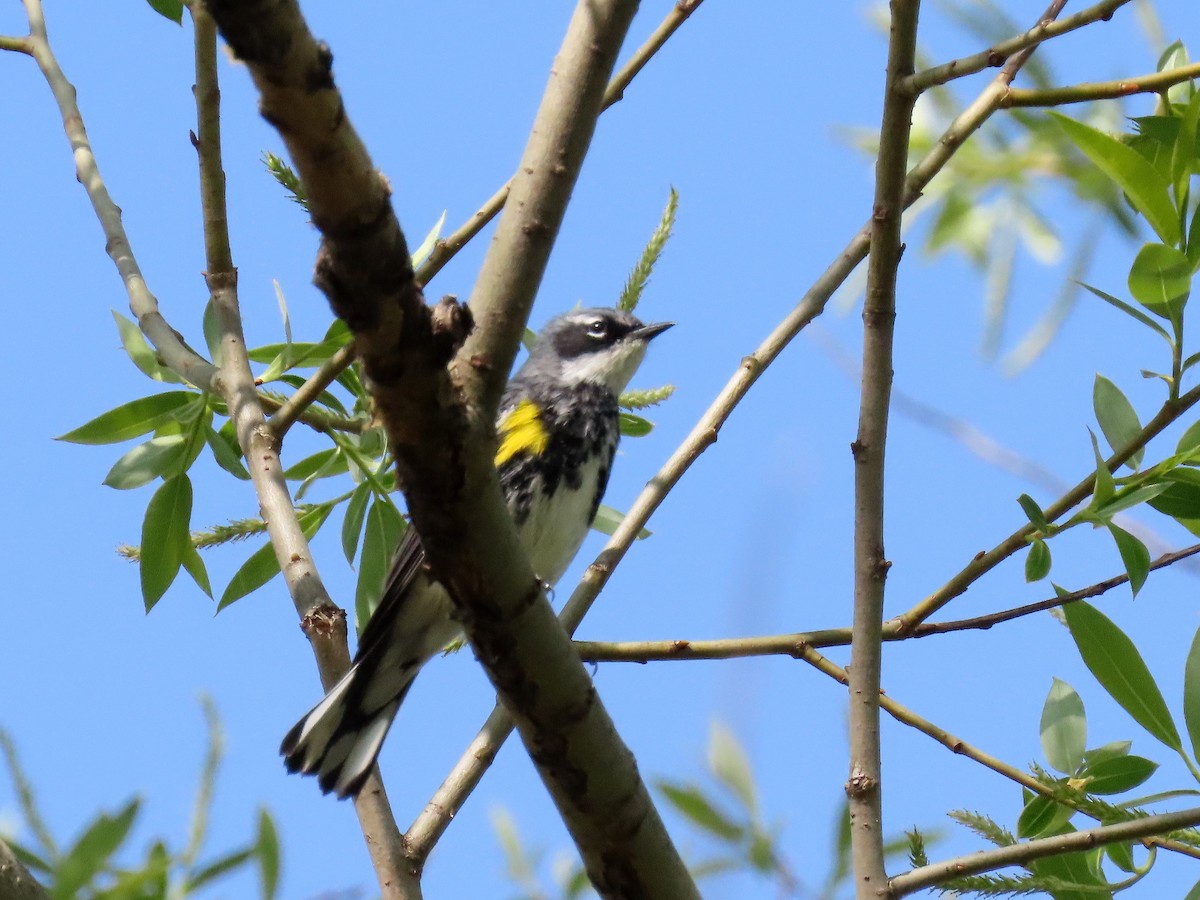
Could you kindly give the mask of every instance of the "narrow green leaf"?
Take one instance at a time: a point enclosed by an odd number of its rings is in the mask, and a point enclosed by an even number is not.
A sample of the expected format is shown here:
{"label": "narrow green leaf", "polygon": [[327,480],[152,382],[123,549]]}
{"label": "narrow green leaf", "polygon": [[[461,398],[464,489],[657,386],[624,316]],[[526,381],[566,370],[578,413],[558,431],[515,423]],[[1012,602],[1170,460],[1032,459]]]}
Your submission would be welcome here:
{"label": "narrow green leaf", "polygon": [[1198,630],[1191,645],[1185,664],[1183,696],[1183,702],[1185,723],[1192,746],[1194,760],[1200,760],[1200,630]]}
{"label": "narrow green leaf", "polygon": [[1031,541],[1025,564],[1025,578],[1029,584],[1040,580],[1048,575],[1052,565],[1051,553],[1048,546],[1044,540],[1039,538]]}
{"label": "narrow green leaf", "polygon": [[1153,500],[1169,490],[1172,484],[1168,481],[1146,484],[1136,488],[1123,490],[1096,511],[1102,519],[1108,519],[1123,511],[1133,507]]}
{"label": "narrow green leaf", "polygon": [[188,405],[202,400],[202,395],[189,391],[170,391],[141,398],[119,406],[60,436],[56,440],[89,445],[117,443],[151,432],[166,422],[181,415]]}
{"label": "narrow green leaf", "polygon": [[256,845],[255,849],[258,856],[263,900],[273,900],[278,891],[281,852],[278,831],[271,815],[264,807],[259,812]]}
{"label": "narrow green leaf", "polygon": [[1115,492],[1115,481],[1100,451],[1097,438],[1093,432],[1089,429],[1096,462],[1095,481],[1093,492],[1093,499],[1090,505],[1091,509],[1098,509],[1111,500]]}
{"label": "narrow green leaf", "polygon": [[201,590],[212,600],[213,592],[205,564],[193,544],[189,541],[184,550],[181,562],[182,566]]}
{"label": "narrow green leaf", "polygon": [[139,812],[140,802],[136,799],[131,801],[114,816],[102,813],[96,817],[60,862],[55,873],[53,892],[57,897],[73,897],[95,877],[124,842]]}
{"label": "narrow green leaf", "polygon": [[230,440],[232,433],[227,437],[224,428],[219,432],[210,426],[206,427],[205,438],[215,460],[221,468],[233,475],[240,480],[250,480],[250,475],[241,461],[241,450],[236,445],[236,439]]}
{"label": "narrow green leaf", "polygon": [[110,310],[116,324],[123,347],[133,363],[144,374],[155,381],[174,383],[183,383],[182,379],[173,372],[160,364],[155,351],[143,335],[136,323],[115,310]]}
{"label": "narrow green leaf", "polygon": [[145,513],[141,537],[140,576],[144,605],[148,613],[158,602],[174,580],[182,563],[186,548],[190,547],[190,520],[192,504],[192,487],[187,474],[180,474],[165,481],[150,500]]}
{"label": "narrow green leaf", "polygon": [[[624,519],[624,514],[611,507],[600,503],[595,517],[591,525],[592,529],[610,536],[614,533]],[[651,536],[652,532],[642,527],[636,539],[643,540]]]}
{"label": "narrow green leaf", "polygon": [[1197,164],[1197,128],[1200,117],[1200,91],[1197,91],[1188,103],[1186,110],[1179,122],[1179,130],[1172,148],[1171,177],[1176,186],[1176,197],[1182,196],[1187,187],[1189,179]]}
{"label": "narrow green leaf", "polygon": [[[1116,452],[1127,446],[1140,435],[1142,428],[1136,412],[1130,402],[1117,386],[1103,375],[1097,374],[1094,381],[1093,396],[1094,409],[1099,425],[1111,448]],[[1145,448],[1139,450],[1124,463],[1135,471],[1139,468]]]}
{"label": "narrow green leaf", "polygon": [[[235,573],[218,604],[218,612],[272,580],[281,571],[272,545],[268,543],[252,554]],[[311,540],[333,510],[332,505],[322,504],[310,508],[299,516],[299,523],[306,538]]]}
{"label": "narrow green leaf", "polygon": [[1055,677],[1042,710],[1040,726],[1040,738],[1043,752],[1049,764],[1058,771],[1070,775],[1081,765],[1086,745],[1086,718],[1082,700],[1070,685]]}
{"label": "narrow green leaf", "polygon": [[366,505],[371,495],[371,487],[368,483],[364,482],[353,491],[347,505],[341,535],[342,547],[348,564],[353,565],[357,553],[359,540],[366,511]]}
{"label": "narrow green leaf", "polygon": [[222,363],[222,340],[223,334],[213,300],[210,298],[205,307],[202,319],[202,330],[213,364],[219,367]]}
{"label": "narrow green leaf", "polygon": [[107,474],[103,482],[107,486],[121,490],[133,489],[144,485],[169,472],[175,471],[188,449],[188,442],[182,434],[159,436],[133,448],[120,457]]}
{"label": "narrow green leaf", "polygon": [[1078,282],[1081,287],[1155,331],[1169,343],[1173,342],[1171,335],[1162,325],[1152,319],[1144,313],[1131,305],[1109,294],[1083,282]]}
{"label": "narrow green leaf", "polygon": [[1117,139],[1054,111],[1050,112],[1075,145],[1096,165],[1117,183],[1165,244],[1178,244],[1180,236],[1179,222],[1169,194],[1169,182],[1143,156]]}
{"label": "narrow green leaf", "polygon": [[698,786],[681,783],[675,783],[660,779],[656,783],[656,787],[671,806],[693,823],[721,839],[731,842],[740,841],[746,832],[745,828],[732,821],[720,811],[704,794]]}
{"label": "narrow green leaf", "polygon": [[360,633],[380,600],[395,551],[406,527],[403,519],[392,504],[377,497],[369,509],[363,540],[355,602],[357,628]]}
{"label": "narrow green leaf", "polygon": [[1018,817],[1017,830],[1018,836],[1022,838],[1033,838],[1056,832],[1060,828],[1070,819],[1074,812],[1071,808],[1059,803],[1051,798],[1038,794],[1028,801]]}
{"label": "narrow green leaf", "polygon": [[1086,789],[1089,793],[1103,795],[1119,794],[1131,790],[1148,780],[1158,768],[1157,763],[1143,757],[1130,755],[1103,760],[1093,765],[1086,766],[1082,774],[1089,779]]}
{"label": "narrow green leaf", "polygon": [[436,244],[447,217],[447,211],[443,210],[441,215],[434,225],[425,236],[422,242],[411,254],[410,259],[414,268],[419,266],[433,250]]}
{"label": "narrow green leaf", "polygon": [[1155,314],[1172,321],[1177,321],[1190,294],[1191,284],[1191,263],[1183,253],[1169,245],[1151,243],[1143,246],[1135,258],[1130,270],[1128,285],[1131,293],[1138,302]]}
{"label": "narrow green leaf", "polygon": [[643,417],[623,411],[620,414],[620,435],[628,437],[639,437],[647,435],[653,430],[654,424]]}
{"label": "narrow green leaf", "polygon": [[1131,748],[1131,740],[1109,742],[1099,747],[1086,751],[1084,762],[1085,766],[1091,769],[1103,762],[1128,756]]}
{"label": "narrow green leaf", "polygon": [[[342,455],[339,447],[332,447],[317,452],[305,458],[284,470],[284,477],[288,480],[304,480],[321,471],[336,457]],[[345,462],[343,458],[342,472],[346,471]]]}
{"label": "narrow green leaf", "polygon": [[1188,892],[1184,899],[1185,900],[1200,900],[1200,881],[1198,881]]}
{"label": "narrow green leaf", "polygon": [[1183,744],[1161,693],[1144,661],[1134,644],[1112,621],[1086,602],[1078,601],[1062,608],[1073,638],[1086,665],[1104,688],[1122,708],[1149,733],[1173,750],[1179,751]]}
{"label": "narrow green leaf", "polygon": [[1038,530],[1045,532],[1050,530],[1051,526],[1040,506],[1027,494],[1023,494],[1018,497],[1018,502],[1029,520]]}
{"label": "narrow green leaf", "polygon": [[1149,572],[1150,558],[1149,551],[1141,541],[1133,535],[1116,525],[1110,522],[1108,528],[1114,539],[1129,578],[1133,596],[1136,596],[1145,582]]}
{"label": "narrow green leaf", "polygon": [[757,810],[757,800],[753,776],[749,761],[744,749],[730,730],[719,723],[714,722],[711,729],[708,750],[708,765],[714,776],[737,796],[751,816]]}
{"label": "narrow green leaf", "polygon": [[223,855],[212,862],[204,866],[188,877],[185,883],[185,889],[187,893],[191,893],[229,873],[234,872],[255,857],[255,847],[247,847]]}

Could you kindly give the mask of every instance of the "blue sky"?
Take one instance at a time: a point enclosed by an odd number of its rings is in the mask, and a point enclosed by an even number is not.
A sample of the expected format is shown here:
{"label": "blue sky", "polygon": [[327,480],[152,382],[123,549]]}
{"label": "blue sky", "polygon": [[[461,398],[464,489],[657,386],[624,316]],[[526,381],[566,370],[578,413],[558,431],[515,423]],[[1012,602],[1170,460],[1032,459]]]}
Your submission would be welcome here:
{"label": "blue sky", "polygon": [[[226,724],[228,754],[218,787],[210,849],[224,850],[249,837],[256,808],[269,807],[281,827],[287,900],[375,887],[351,807],[321,796],[312,781],[286,775],[275,752],[282,733],[320,697],[315,666],[280,582],[214,616],[214,604],[182,579],[150,615],[143,614],[136,569],[112,551],[137,539],[149,489],[120,493],[100,484],[122,448],[83,448],[51,440],[106,409],[155,389],[122,354],[109,311],[128,305],[71,162],[51,98],[30,59],[6,54],[0,60],[5,235],[0,262],[10,347],[9,428],[2,455],[10,484],[0,540],[9,549],[0,725],[11,732],[55,834],[66,840],[99,808],[116,809],[135,793],[147,800],[134,846],[164,832],[182,844],[205,736],[198,694],[211,694]],[[612,303],[674,184],[681,194],[678,227],[644,299],[643,318],[680,323],[655,345],[634,386],[677,385],[678,395],[654,413],[655,433],[624,444],[606,502],[627,506],[735,370],[867,218],[872,192],[870,160],[848,146],[838,126],[872,126],[879,116],[884,43],[862,5],[708,0],[602,121],[534,309],[534,326],[576,303]],[[853,441],[858,390],[817,340],[803,334],[768,373],[652,521],[653,537],[634,548],[578,634],[589,639],[702,638],[836,627],[850,623]],[[414,244],[445,211],[450,229],[465,220],[514,169],[570,5],[458,3],[307,4],[313,31],[330,43],[350,116],[394,188],[396,211]],[[150,286],[171,323],[197,345],[205,295],[194,155],[190,29],[172,26],[140,3],[67,2],[49,6],[51,38],[78,95],[95,150]],[[846,767],[844,690],[798,661],[764,659],[599,667],[599,691],[647,776],[704,779],[704,745],[714,720],[729,725],[745,745],[790,865],[808,885],[821,884]],[[1164,365],[1160,345],[1099,302],[1083,301],[1045,356],[1011,380],[980,355],[982,286],[960,258],[925,259],[912,240],[900,273],[895,387],[973,425],[1073,484],[1090,469],[1091,381],[1102,370],[1148,415],[1161,398],[1137,371]],[[985,631],[887,647],[883,682],[891,697],[1016,766],[1037,759],[1040,706],[1055,676],[1079,690],[1089,711],[1089,746],[1131,737],[1136,751],[1165,762],[1147,790],[1187,786],[1187,773],[1117,708],[1084,669],[1064,628],[1043,615]],[[888,613],[899,613],[1021,524],[1017,495],[1053,498],[901,415],[894,416],[888,460]],[[317,235],[261,167],[260,154],[282,143],[258,116],[247,73],[223,60],[223,119],[234,253],[251,345],[282,340],[272,279],[285,290],[298,340],[324,333],[331,314],[310,280]],[[400,825],[410,822],[491,709],[493,697],[468,652],[431,664],[408,699],[380,760]],[[521,749],[508,745],[427,865],[427,896],[499,896],[504,863],[488,812],[507,808],[530,844],[556,853],[570,844]],[[884,723],[886,829],[943,828],[934,857],[976,849],[976,841],[943,817],[947,808],[983,809],[1012,824],[1020,807],[1018,788],[890,721]],[[1134,604],[1118,589],[1098,604],[1139,642],[1178,716],[1183,661],[1196,626],[1194,574],[1155,573]],[[1129,9],[1044,51],[1063,84],[1152,71],[1156,58]],[[1019,259],[1004,348],[1013,346],[1061,287],[1066,267]],[[1055,581],[1075,589],[1120,570],[1105,534],[1076,532],[1055,543]],[[1044,598],[1049,588],[1025,585],[1019,559],[995,572],[945,611],[955,619]],[[256,515],[251,489],[200,463],[194,525]],[[315,541],[318,564],[334,596],[351,605],[354,582],[338,548],[336,522]],[[1137,245],[1108,234],[1088,278],[1117,294]],[[924,46],[939,60],[981,49],[930,6],[923,23]],[[486,232],[437,277],[427,292],[467,295],[486,245]],[[1200,874],[1180,859],[1167,859],[1130,897],[1181,896]],[[1200,14],[1192,0],[1160,2],[1165,34],[1200,46]],[[858,311],[819,319],[822,335],[857,353]],[[711,882],[705,896],[776,896],[772,885],[743,876]],[[629,50],[650,33],[670,4],[646,0],[632,28]],[[1084,220],[1052,193],[1044,209],[1064,235],[1080,232]],[[244,546],[211,555],[210,572],[221,587],[249,552]],[[1192,542],[1175,524],[1142,510],[1135,515],[1176,546]],[[702,857],[710,846],[669,815],[685,853]],[[1045,0],[1004,4],[1018,22],[1034,22]],[[297,428],[284,451],[296,460],[320,443]],[[24,32],[18,4],[0,9],[0,32]],[[12,785],[0,778],[0,822],[16,815]],[[213,897],[250,896],[251,881],[215,889]],[[955,87],[963,100],[982,87],[986,73]],[[593,536],[574,572],[603,545]]]}

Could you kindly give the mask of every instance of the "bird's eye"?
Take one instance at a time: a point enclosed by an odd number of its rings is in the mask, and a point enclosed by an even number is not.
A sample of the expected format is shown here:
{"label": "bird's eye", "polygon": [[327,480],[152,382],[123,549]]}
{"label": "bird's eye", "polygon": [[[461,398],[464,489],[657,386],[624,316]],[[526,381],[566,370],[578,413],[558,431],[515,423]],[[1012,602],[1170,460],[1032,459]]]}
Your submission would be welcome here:
{"label": "bird's eye", "polygon": [[592,321],[588,328],[588,335],[595,338],[604,338],[607,334],[607,324],[602,320],[598,319]]}

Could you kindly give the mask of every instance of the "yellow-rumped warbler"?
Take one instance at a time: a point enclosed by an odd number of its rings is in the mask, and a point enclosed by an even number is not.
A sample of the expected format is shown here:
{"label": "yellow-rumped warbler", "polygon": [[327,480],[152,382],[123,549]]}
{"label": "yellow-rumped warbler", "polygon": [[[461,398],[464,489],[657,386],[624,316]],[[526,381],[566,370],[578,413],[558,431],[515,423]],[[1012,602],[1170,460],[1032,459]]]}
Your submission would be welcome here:
{"label": "yellow-rumped warbler", "polygon": [[[553,319],[540,334],[528,358],[507,385],[498,412],[496,464],[507,505],[534,572],[548,584],[556,583],[578,551],[605,491],[619,437],[618,396],[639,366],[649,341],[674,323],[644,324],[626,311],[603,308],[576,310]],[[408,529],[396,552],[380,603],[364,629],[352,667],[319,704],[290,730],[280,747],[288,770],[317,775],[321,789],[343,798],[357,793],[371,768],[400,705],[422,665],[461,634],[447,591],[423,570],[424,552],[415,529]]]}

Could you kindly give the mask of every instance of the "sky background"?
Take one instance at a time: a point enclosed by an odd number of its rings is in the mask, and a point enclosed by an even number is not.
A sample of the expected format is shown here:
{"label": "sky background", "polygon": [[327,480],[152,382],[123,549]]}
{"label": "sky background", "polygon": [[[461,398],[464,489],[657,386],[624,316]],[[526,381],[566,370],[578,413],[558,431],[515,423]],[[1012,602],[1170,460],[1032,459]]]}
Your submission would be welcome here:
{"label": "sky background", "polygon": [[[0,452],[9,479],[0,542],[7,549],[0,710],[53,831],[64,844],[101,808],[115,811],[136,793],[146,801],[132,844],[139,854],[156,834],[182,845],[206,738],[199,695],[213,697],[228,736],[208,847],[214,855],[250,838],[258,806],[274,813],[284,842],[281,898],[370,897],[378,892],[352,809],[284,771],[276,752],[282,733],[321,696],[311,655],[280,581],[221,612],[186,577],[146,616],[134,567],[114,554],[116,544],[137,541],[150,488],[120,493],[100,483],[124,447],[78,447],[52,439],[111,407],[156,390],[123,354],[108,310],[128,310],[44,82],[28,57],[0,54],[0,178],[5,223],[0,266],[10,364],[8,435]],[[677,385],[678,395],[654,413],[654,434],[624,443],[606,502],[626,508],[737,368],[867,219],[872,195],[872,160],[847,144],[844,126],[873,128],[880,110],[885,44],[865,5],[708,0],[601,121],[532,315],[534,327],[576,303],[613,303],[674,185],[681,195],[677,228],[639,309],[645,319],[680,323],[655,344],[633,386]],[[633,548],[579,632],[581,639],[696,639],[839,627],[851,621],[852,457],[858,388],[827,349],[833,343],[856,355],[861,330],[857,307],[827,313],[774,364],[650,523],[654,536]],[[515,168],[572,4],[445,2],[306,3],[312,30],[330,44],[349,115],[393,188],[396,211],[414,246],[445,210],[448,231],[467,219]],[[1047,352],[1015,378],[981,355],[982,283],[961,257],[925,258],[915,232],[899,274],[895,388],[972,425],[1073,484],[1091,469],[1092,381],[1099,370],[1123,388],[1146,419],[1162,395],[1138,370],[1167,367],[1163,344],[1098,301],[1083,300]],[[196,180],[191,36],[135,0],[106,3],[49,2],[50,37],[78,96],[94,148],[145,275],[168,320],[198,347],[205,290]],[[845,690],[801,662],[784,658],[599,667],[597,687],[646,776],[707,782],[703,750],[714,721],[728,726],[745,746],[788,864],[809,887],[823,882],[846,769]],[[993,629],[886,646],[883,683],[892,698],[1017,767],[1039,760],[1038,717],[1054,676],[1073,684],[1089,712],[1089,747],[1122,738],[1164,764],[1145,792],[1190,786],[1186,771],[1118,709],[1084,668],[1066,630],[1043,614]],[[1026,491],[1045,504],[1055,495],[987,464],[958,442],[897,413],[888,445],[888,615],[902,612],[1024,521],[1014,498]],[[323,335],[331,314],[309,280],[318,236],[259,162],[282,142],[259,117],[247,72],[222,59],[223,121],[232,236],[250,345],[283,340],[272,280],[286,292],[297,340]],[[508,809],[528,844],[553,856],[571,847],[523,751],[511,742],[427,863],[426,897],[511,896],[490,813]],[[380,760],[401,827],[417,814],[492,707],[493,694],[468,652],[430,664],[405,704]],[[1012,827],[1020,807],[1019,788],[884,717],[885,830],[942,830],[933,858],[979,849],[980,842],[944,817],[949,808],[984,809]],[[1183,662],[1197,625],[1195,573],[1154,573],[1135,603],[1120,589],[1097,602],[1142,647],[1179,722]],[[1128,8],[1109,22],[1054,42],[1040,55],[1063,84],[1152,72],[1157,54]],[[1047,266],[1021,252],[1001,350],[1013,348],[1062,287],[1066,260]],[[1076,531],[1054,542],[1054,581],[1077,589],[1121,570],[1107,534]],[[195,470],[194,526],[257,515],[254,494],[203,458]],[[944,612],[956,619],[1045,598],[1048,585],[1025,585],[1019,558],[990,574]],[[352,606],[354,578],[338,546],[339,513],[315,541],[316,560],[335,599]],[[939,61],[983,48],[930,3],[922,20],[922,46]],[[1167,854],[1129,897],[1181,897],[1200,875],[1194,863]],[[1107,232],[1087,278],[1119,295],[1138,244]],[[437,275],[427,293],[469,295],[489,231]],[[1200,9],[1193,0],[1162,0],[1163,33],[1200,45]],[[777,897],[773,884],[743,874],[706,882],[705,896]],[[1067,242],[1085,229],[1085,218],[1052,190],[1038,202]],[[652,31],[671,4],[645,0],[622,59]],[[242,545],[207,558],[218,592],[252,548]],[[668,823],[688,858],[705,858],[713,846],[669,812]],[[1142,509],[1133,516],[1175,547],[1192,542],[1173,522]],[[18,823],[12,782],[0,775],[0,830]],[[317,436],[295,428],[284,457],[295,461],[320,446]],[[604,541],[595,534],[560,587],[561,598]],[[19,4],[0,6],[0,33],[25,33]],[[1005,2],[1017,22],[1033,23],[1046,0]],[[249,877],[219,884],[208,897],[253,896]],[[961,100],[975,96],[989,72],[954,86]],[[1152,460],[1173,449],[1177,427],[1150,450]],[[1126,112],[1148,114],[1151,101],[1133,99]]]}

